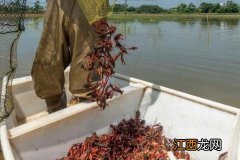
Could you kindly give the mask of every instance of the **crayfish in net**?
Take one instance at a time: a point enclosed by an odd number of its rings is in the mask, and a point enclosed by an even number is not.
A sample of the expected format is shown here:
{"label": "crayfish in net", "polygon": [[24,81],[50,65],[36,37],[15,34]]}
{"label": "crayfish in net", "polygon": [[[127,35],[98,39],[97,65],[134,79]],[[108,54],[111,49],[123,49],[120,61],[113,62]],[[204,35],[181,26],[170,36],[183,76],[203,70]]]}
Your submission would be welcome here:
{"label": "crayfish in net", "polygon": [[[122,94],[123,92],[119,87],[111,83],[110,80],[111,77],[115,72],[116,61],[120,60],[123,66],[126,64],[124,56],[128,54],[128,50],[134,50],[138,48],[134,47],[126,48],[120,41],[124,39],[122,34],[117,33],[117,26],[109,25],[106,20],[100,20],[93,24],[93,28],[94,28],[99,40],[97,42],[93,51],[87,54],[87,64],[82,66],[85,71],[89,71],[88,79],[85,87],[91,91],[90,96],[92,101],[96,102],[101,109],[105,109],[107,105],[107,100],[112,98],[115,92],[116,93]],[[96,82],[91,79],[91,74],[96,71],[98,75],[100,80]],[[72,99],[72,102],[78,102],[78,98],[76,97]]]}

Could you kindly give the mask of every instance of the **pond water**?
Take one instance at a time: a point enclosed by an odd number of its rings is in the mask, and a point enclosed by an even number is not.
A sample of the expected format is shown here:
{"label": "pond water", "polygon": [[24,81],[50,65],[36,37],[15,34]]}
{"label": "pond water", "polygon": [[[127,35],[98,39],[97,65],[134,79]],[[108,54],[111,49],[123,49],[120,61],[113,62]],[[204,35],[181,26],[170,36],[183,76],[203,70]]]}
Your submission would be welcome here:
{"label": "pond water", "polygon": [[[127,59],[127,66],[118,65],[117,72],[123,74],[141,79],[184,92],[240,108],[240,19],[209,19],[203,18],[185,19],[181,18],[148,20],[135,19],[123,21],[115,20],[110,22],[117,25],[120,32],[126,36],[126,41],[123,42],[130,46],[137,46],[138,50],[130,52]],[[32,25],[28,25],[19,42],[18,51],[18,58],[19,66],[15,77],[20,77],[30,75],[33,58],[41,35],[43,22],[40,20],[33,24],[30,23],[38,19],[26,19],[25,23]]]}

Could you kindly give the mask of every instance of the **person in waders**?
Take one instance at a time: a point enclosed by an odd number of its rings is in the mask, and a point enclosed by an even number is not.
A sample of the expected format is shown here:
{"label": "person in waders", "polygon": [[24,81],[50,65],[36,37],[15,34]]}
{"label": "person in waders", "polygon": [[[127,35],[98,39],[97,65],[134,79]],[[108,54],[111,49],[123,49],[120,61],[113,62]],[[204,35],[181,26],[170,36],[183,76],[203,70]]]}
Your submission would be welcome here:
{"label": "person in waders", "polygon": [[[49,113],[65,108],[67,104],[66,94],[64,90],[64,71],[70,64],[71,66],[69,76],[69,89],[73,95],[78,97],[87,98],[90,91],[83,86],[87,82],[88,72],[81,68],[86,62],[86,56],[93,48],[97,40],[95,31],[92,26],[92,24],[96,19],[97,14],[93,4],[88,3],[99,3],[101,0],[97,2],[94,1],[90,2],[83,0],[48,0],[48,3],[45,15],[43,32],[39,44],[34,61],[31,74],[32,76],[36,93],[40,98],[45,99]],[[108,0],[104,0],[105,6],[108,6]],[[87,2],[87,6],[80,6]],[[93,79],[99,79],[96,75]],[[95,5],[96,8],[98,4]]]}

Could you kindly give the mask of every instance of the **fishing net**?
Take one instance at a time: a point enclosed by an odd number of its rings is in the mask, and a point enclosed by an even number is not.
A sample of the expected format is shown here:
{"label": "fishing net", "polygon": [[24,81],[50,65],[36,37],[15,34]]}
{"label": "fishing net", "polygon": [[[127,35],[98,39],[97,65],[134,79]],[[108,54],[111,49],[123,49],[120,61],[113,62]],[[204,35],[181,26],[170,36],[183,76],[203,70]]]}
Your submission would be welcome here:
{"label": "fishing net", "polygon": [[78,0],[78,2],[81,8],[85,15],[85,16],[90,24],[94,23],[95,22],[100,19],[108,17],[112,12],[115,4],[115,0],[93,0],[89,1],[83,0]]}
{"label": "fishing net", "polygon": [[1,121],[8,117],[12,111],[14,107],[12,95],[12,88],[11,90],[12,81],[17,65],[17,48],[18,40],[22,31],[24,30],[23,20],[24,14],[26,7],[26,0],[0,0],[0,94],[1,92],[0,101],[0,121]]}

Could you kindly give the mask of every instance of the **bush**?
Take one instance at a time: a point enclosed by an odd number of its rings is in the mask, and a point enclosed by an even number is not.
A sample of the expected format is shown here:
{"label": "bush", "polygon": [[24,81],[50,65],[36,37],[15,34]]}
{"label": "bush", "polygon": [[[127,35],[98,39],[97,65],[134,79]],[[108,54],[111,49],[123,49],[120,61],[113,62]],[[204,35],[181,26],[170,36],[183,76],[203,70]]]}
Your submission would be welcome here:
{"label": "bush", "polygon": [[238,4],[232,1],[228,1],[227,3],[222,6],[218,3],[215,4],[211,3],[201,3],[200,8],[203,14],[204,13],[237,13],[239,12],[239,8]]}
{"label": "bush", "polygon": [[207,3],[205,2],[201,3],[199,7],[198,8],[192,3],[188,4],[182,3],[177,6],[166,10],[157,5],[142,5],[139,7],[132,7],[127,6],[124,4],[116,4],[114,10],[114,12],[124,12],[125,10],[128,12],[146,13],[149,14],[169,13],[190,13],[188,14],[195,13],[240,13],[240,5],[239,5],[231,0],[221,6],[220,3]]}
{"label": "bush", "polygon": [[238,11],[238,4],[232,1],[228,1],[226,5],[226,12],[229,13],[237,13]]}
{"label": "bush", "polygon": [[140,13],[146,13],[155,14],[165,12],[165,10],[157,5],[141,5],[138,9],[137,7],[137,12]]}
{"label": "bush", "polygon": [[135,12],[136,10],[136,8],[134,7],[128,7],[127,10],[129,12]]}
{"label": "bush", "polygon": [[125,4],[115,4],[113,11],[114,12],[124,12],[127,7]]}

